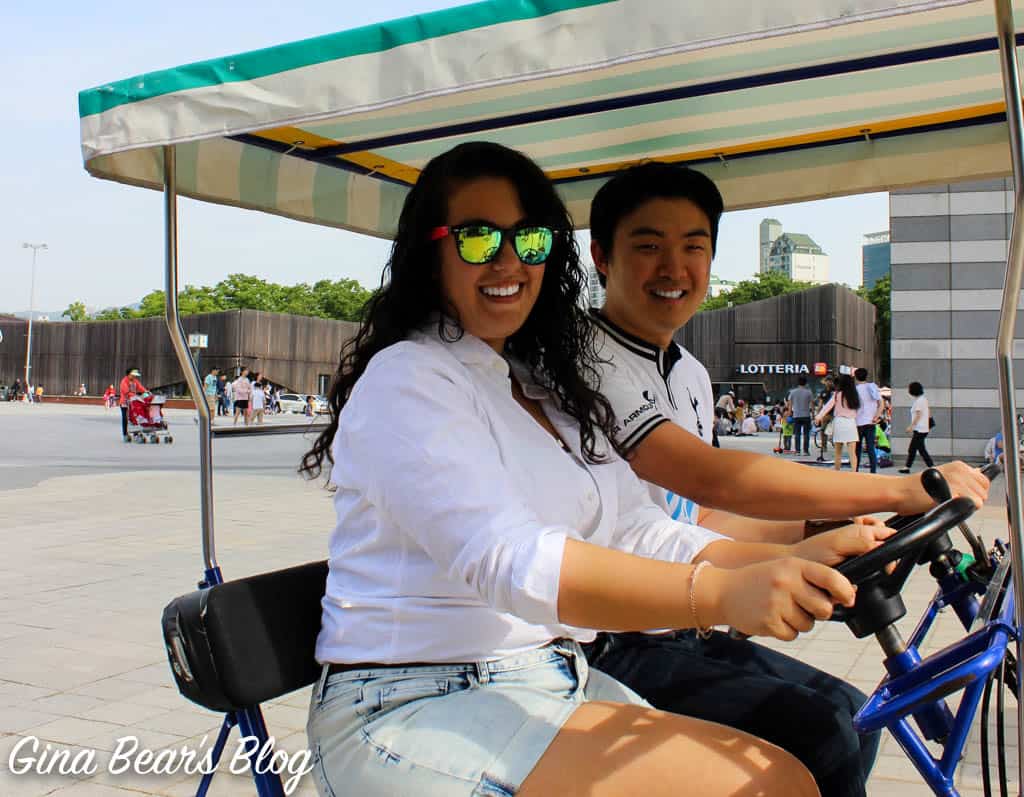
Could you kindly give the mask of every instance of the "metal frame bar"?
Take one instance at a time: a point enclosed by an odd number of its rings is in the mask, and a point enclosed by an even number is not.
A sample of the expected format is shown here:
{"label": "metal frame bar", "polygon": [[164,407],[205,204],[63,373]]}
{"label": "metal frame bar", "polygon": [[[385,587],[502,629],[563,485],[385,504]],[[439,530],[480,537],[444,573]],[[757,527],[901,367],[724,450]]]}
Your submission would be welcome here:
{"label": "metal frame bar", "polygon": [[163,147],[163,157],[165,240],[165,320],[173,347],[198,413],[199,426],[201,512],[203,554],[206,572],[219,571],[216,559],[214,529],[212,453],[212,418],[205,396],[200,376],[191,352],[180,319],[178,304],[177,196],[176,163],[176,148],[171,145]]}
{"label": "metal frame bar", "polygon": [[[1004,447],[1006,484],[1012,558],[1012,573],[1015,595],[1024,595],[1024,514],[1020,478],[1020,439],[1016,418],[1013,365],[1013,337],[1024,268],[1024,112],[1022,108],[1019,69],[1016,52],[1012,0],[994,0],[995,19],[1006,108],[1014,183],[1014,213],[1000,315],[996,350]],[[1020,783],[1024,783],[1024,701],[1018,701],[1017,710],[1018,737],[1018,775]],[[1017,682],[1021,684],[1024,674],[1024,645],[1018,636],[1017,645]],[[1024,628],[1024,601],[1016,601],[1015,617],[1017,629]]]}

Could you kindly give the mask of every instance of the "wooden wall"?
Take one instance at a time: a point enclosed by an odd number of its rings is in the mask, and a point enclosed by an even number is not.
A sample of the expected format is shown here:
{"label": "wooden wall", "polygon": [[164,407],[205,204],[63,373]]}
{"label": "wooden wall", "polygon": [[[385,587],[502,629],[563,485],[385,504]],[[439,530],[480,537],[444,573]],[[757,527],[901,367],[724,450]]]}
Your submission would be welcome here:
{"label": "wooden wall", "polygon": [[[91,395],[102,393],[108,384],[117,382],[129,367],[139,367],[146,387],[185,386],[163,317],[130,320],[74,323],[42,322],[33,323],[32,360],[32,379],[50,394],[69,394],[83,382]],[[263,372],[267,378],[289,390],[311,393],[317,391],[317,376],[335,372],[341,347],[359,328],[355,323],[244,310],[183,317],[182,324],[186,334],[196,332],[207,334],[209,347],[200,353],[199,365],[203,374],[211,364],[234,372],[243,365]],[[27,322],[2,320],[0,326],[5,338],[0,345],[0,384],[9,384],[24,374]]]}
{"label": "wooden wall", "polygon": [[748,376],[738,373],[739,364],[804,363],[826,362],[831,370],[843,364],[867,368],[873,374],[878,374],[874,331],[875,308],[846,287],[835,285],[824,285],[800,292],[720,310],[699,313],[677,333],[676,339],[707,366],[713,382],[763,381],[773,395],[796,384],[795,375]]}

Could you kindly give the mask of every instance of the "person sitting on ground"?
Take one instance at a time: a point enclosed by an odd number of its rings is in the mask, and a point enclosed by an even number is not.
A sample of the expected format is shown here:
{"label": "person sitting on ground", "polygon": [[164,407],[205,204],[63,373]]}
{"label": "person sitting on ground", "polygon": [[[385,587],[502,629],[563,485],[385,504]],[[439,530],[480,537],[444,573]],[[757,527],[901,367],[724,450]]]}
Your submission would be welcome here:
{"label": "person sitting on ground", "polygon": [[[428,162],[406,196],[383,286],[367,304],[365,320],[344,353],[329,396],[330,422],[302,464],[313,477],[329,462],[338,522],[330,539],[329,573],[316,655],[324,670],[313,692],[307,729],[324,790],[363,796],[509,794],[530,797],[570,794],[676,796],[684,782],[699,782],[702,795],[783,794],[798,797],[819,793],[808,771],[793,756],[742,731],[653,709],[631,690],[587,664],[580,646],[598,629],[687,628],[719,623],[790,639],[853,598],[853,588],[837,571],[818,562],[785,555],[812,550],[735,542],[665,516],[614,449],[611,408],[586,382],[596,363],[592,333],[579,301],[586,284],[566,209],[542,171],[524,156],[497,144],[465,143]],[[861,525],[830,538],[828,560],[843,548],[869,550],[886,534],[882,526]],[[763,707],[765,723],[779,722],[772,706]]]}
{"label": "person sitting on ground", "polygon": [[741,423],[740,434],[744,436],[758,435],[758,428],[757,423],[753,416],[746,416]]}
{"label": "person sitting on ground", "polygon": [[757,427],[757,431],[772,431],[772,422],[770,413],[766,410],[764,411],[754,419]]}
{"label": "person sitting on ground", "polygon": [[[736,449],[710,446],[712,387],[706,368],[674,340],[675,333],[695,315],[706,295],[723,202],[716,185],[700,172],[676,165],[650,162],[619,172],[599,188],[590,207],[591,254],[606,294],[605,306],[591,313],[598,332],[598,385],[614,409],[617,439],[634,471],[646,482],[651,495],[669,516],[710,528],[738,539],[794,543],[817,530],[809,518],[848,517],[864,513],[895,511],[912,515],[933,505],[919,479],[896,479],[870,474],[839,474]],[[768,739],[794,753],[812,769],[824,794],[861,795],[878,746],[878,734],[857,737],[851,719],[866,699],[860,691],[770,649],[716,632],[707,641],[692,632],[667,634],[602,634],[588,653],[588,662],[634,689],[657,707],[740,728]],[[968,495],[980,506],[989,490],[985,477],[962,462],[942,466],[954,494]],[[815,727],[844,729],[825,743]],[[735,681],[722,681],[722,666],[741,672]],[[762,710],[771,704],[775,719],[766,721]],[[736,484],[757,485],[756,489],[736,489]]]}
{"label": "person sitting on ground", "polygon": [[1000,431],[987,441],[984,451],[984,456],[986,463],[1003,462],[1003,436],[1001,431]]}

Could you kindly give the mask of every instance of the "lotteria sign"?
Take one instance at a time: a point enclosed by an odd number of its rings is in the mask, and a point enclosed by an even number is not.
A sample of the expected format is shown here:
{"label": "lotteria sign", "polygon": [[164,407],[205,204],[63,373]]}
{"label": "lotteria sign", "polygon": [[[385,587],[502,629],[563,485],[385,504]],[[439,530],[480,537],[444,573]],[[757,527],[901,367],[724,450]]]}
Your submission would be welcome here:
{"label": "lotteria sign", "polygon": [[[798,374],[811,374],[811,367],[803,363],[783,363],[763,364],[752,363],[738,365],[738,373],[746,375]],[[819,364],[815,363],[815,373]]]}

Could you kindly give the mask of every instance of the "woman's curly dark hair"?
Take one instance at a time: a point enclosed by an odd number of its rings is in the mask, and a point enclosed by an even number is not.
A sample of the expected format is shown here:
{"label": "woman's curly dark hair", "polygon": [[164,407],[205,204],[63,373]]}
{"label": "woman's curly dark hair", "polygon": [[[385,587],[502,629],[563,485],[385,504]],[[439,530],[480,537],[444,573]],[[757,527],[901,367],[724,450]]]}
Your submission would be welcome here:
{"label": "woman's curly dark hair", "polygon": [[[589,462],[601,462],[605,457],[598,451],[596,428],[612,441],[613,412],[607,400],[591,386],[598,384],[593,328],[581,306],[580,298],[586,287],[586,274],[582,267],[569,213],[542,170],[523,154],[493,142],[471,142],[460,145],[430,160],[406,198],[380,289],[368,300],[358,334],[345,344],[329,395],[330,423],[304,457],[299,471],[314,479],[321,472],[324,459],[333,462],[331,447],[342,409],[373,355],[425,327],[438,312],[437,333],[443,340],[456,340],[464,333],[451,308],[444,308],[441,292],[439,243],[430,241],[430,230],[447,223],[447,199],[462,182],[485,177],[507,179],[514,185],[528,220],[564,232],[556,236],[536,303],[523,326],[506,340],[505,352],[529,366],[534,381],[557,395],[563,410],[579,422],[582,451]],[[454,338],[444,313],[454,322]],[[619,445],[610,443],[621,454]]]}

